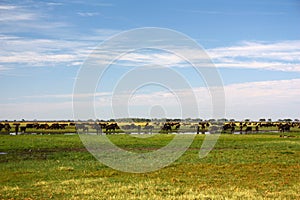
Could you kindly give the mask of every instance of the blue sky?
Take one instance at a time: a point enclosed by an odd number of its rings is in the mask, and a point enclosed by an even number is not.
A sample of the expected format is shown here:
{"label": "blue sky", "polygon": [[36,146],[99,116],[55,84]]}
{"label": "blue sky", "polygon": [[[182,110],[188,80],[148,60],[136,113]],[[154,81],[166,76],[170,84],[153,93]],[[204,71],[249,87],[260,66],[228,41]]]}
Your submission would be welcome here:
{"label": "blue sky", "polygon": [[[198,42],[205,50],[217,68],[223,80],[226,99],[226,118],[242,119],[249,118],[255,120],[262,118],[271,118],[275,120],[282,118],[300,118],[299,106],[300,102],[300,2],[296,0],[228,1],[217,0],[209,1],[137,1],[132,0],[116,1],[84,1],[80,0],[68,1],[8,1],[0,0],[0,7],[0,119],[72,119],[72,96],[74,83],[81,66],[98,44],[118,33],[131,29],[146,27],[158,27],[172,29],[188,36]],[[147,63],[166,64],[183,75],[199,95],[199,115],[190,117],[197,117],[207,119],[211,117],[208,93],[205,89],[203,82],[193,75],[193,69],[187,66],[175,56],[168,53],[159,51],[151,52],[140,51],[131,53],[120,60],[120,64],[111,69],[117,71],[107,75],[103,91],[97,90],[97,100],[101,102],[96,110],[98,118],[112,118],[109,105],[112,83],[125,68],[124,63],[135,66]],[[174,97],[164,89],[155,86],[142,88],[132,99],[130,108],[133,117],[147,117],[152,111],[153,117],[161,116],[161,111],[156,114],[150,108],[160,106],[165,109],[165,117],[180,117],[180,112],[175,111],[178,106]],[[108,92],[104,96],[101,92]]]}

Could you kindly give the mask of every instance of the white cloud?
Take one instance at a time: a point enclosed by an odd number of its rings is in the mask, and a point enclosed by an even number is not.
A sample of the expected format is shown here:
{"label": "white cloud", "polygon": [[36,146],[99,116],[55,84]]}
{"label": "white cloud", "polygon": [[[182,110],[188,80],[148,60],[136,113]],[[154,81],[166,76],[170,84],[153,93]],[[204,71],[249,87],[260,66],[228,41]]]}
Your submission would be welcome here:
{"label": "white cloud", "polygon": [[[22,38],[11,35],[0,35],[2,40],[0,52],[0,63],[20,63],[29,64],[35,66],[43,66],[61,64],[72,66],[80,66],[93,50],[96,43],[95,41],[68,40],[42,39],[34,39]],[[269,44],[255,43],[242,43],[244,45],[218,48],[206,50],[217,68],[237,68],[241,69],[245,68],[284,71],[289,71],[300,72],[300,41],[287,41],[285,42]],[[155,66],[182,67],[191,66],[183,58],[171,53],[160,51],[142,52],[132,52],[122,56],[117,61],[118,65],[131,66],[153,65]],[[105,35],[112,34],[117,31],[109,30],[99,30],[99,36],[101,32]],[[188,51],[191,56],[195,58],[200,55],[193,55],[192,49],[182,49],[182,51]],[[103,52],[100,53],[103,57]]]}
{"label": "white cloud", "polygon": [[289,63],[281,62],[277,62],[269,61],[271,62],[261,61],[243,61],[245,62],[239,61],[233,61],[235,60],[228,61],[221,63],[215,63],[215,66],[219,68],[237,68],[241,69],[245,68],[252,69],[262,69],[266,70],[285,71],[289,71],[300,72],[300,63],[298,64]]}
{"label": "white cloud", "polygon": [[[101,41],[118,32],[118,30],[108,29],[96,29],[92,34],[87,37],[86,35],[78,35],[75,37],[68,39],[60,40],[62,39],[46,39],[19,37],[12,34],[1,34],[0,37],[1,42],[0,45],[0,64],[11,64],[16,66],[20,64],[24,65],[37,66],[51,66],[61,64],[68,66],[80,66],[95,47]],[[41,26],[47,26],[46,24]]]}
{"label": "white cloud", "polygon": [[251,68],[271,70],[286,71],[300,71],[300,43],[299,39],[294,41],[287,41],[271,43],[257,42],[243,42],[241,45],[208,49],[207,52],[214,62],[218,67],[224,67],[247,68]]}
{"label": "white cloud", "polygon": [[72,4],[84,4],[85,6],[90,5],[88,6],[99,7],[110,7],[115,5],[111,3],[107,3],[96,1],[91,1],[81,0],[77,0],[75,1],[71,1],[67,3]]}
{"label": "white cloud", "polygon": [[49,6],[60,6],[65,5],[63,3],[59,2],[47,2],[46,4]]}
{"label": "white cloud", "polygon": [[63,54],[55,54],[57,55],[45,54],[43,55],[36,52],[21,52],[23,53],[17,52],[19,53],[10,53],[10,55],[4,56],[0,56],[0,62],[5,63],[22,63],[31,64],[31,66],[37,65],[41,65],[43,66],[48,64],[49,66],[49,63],[61,63],[73,61],[73,60],[78,59],[76,56],[77,55]]}
{"label": "white cloud", "polygon": [[17,14],[13,13],[0,13],[0,23],[1,21],[4,22],[9,23],[11,21],[19,21],[32,20],[36,18],[35,14],[29,13],[21,13]]}
{"label": "white cloud", "polygon": [[80,64],[89,53],[88,48],[88,44],[82,42],[74,41],[43,39],[31,39],[11,36],[9,35],[1,35],[2,41],[0,51],[0,63],[11,64],[24,64],[32,66],[50,66],[56,64],[76,65]]}
{"label": "white cloud", "polygon": [[265,118],[271,118],[275,119],[289,117],[295,118],[299,118],[298,107],[300,103],[299,97],[300,91],[299,84],[300,86],[300,79],[295,79],[291,80],[268,81],[237,84],[229,85],[225,87],[226,100],[227,104],[227,116],[230,118],[237,118],[241,119],[248,118],[254,119]]}
{"label": "white cloud", "polygon": [[[272,56],[277,55],[282,56],[283,54],[284,58],[291,53],[295,55],[299,55],[300,47],[299,48],[300,42],[300,41],[296,40],[297,41],[286,41],[274,43],[253,42],[249,42],[245,41],[241,45],[225,47],[221,47],[207,50],[213,58],[232,57],[241,57],[245,56],[247,57],[270,58],[270,56]],[[289,58],[300,60],[300,58],[295,57],[291,57]],[[280,56],[279,59],[281,59]]]}
{"label": "white cloud", "polygon": [[73,97],[81,99],[79,98],[83,98],[96,97],[100,97],[111,96],[112,93],[110,92],[98,92],[94,93],[90,93],[72,94],[73,93],[67,94],[46,94],[36,95],[24,96],[21,98],[36,99],[72,99]]}
{"label": "white cloud", "polygon": [[177,11],[190,13],[194,13],[208,15],[231,15],[235,16],[256,15],[283,15],[287,13],[283,12],[275,12],[257,11],[250,11],[252,12],[247,11],[233,12],[231,9],[230,12],[226,11],[210,10],[194,10],[178,9]]}
{"label": "white cloud", "polygon": [[37,18],[37,15],[27,10],[22,7],[14,5],[0,5],[0,23],[10,23],[13,21],[22,21],[33,20]]}
{"label": "white cloud", "polygon": [[[253,82],[238,84],[233,84],[225,86],[224,87],[226,99],[225,98],[226,106],[226,117],[238,119],[250,118],[254,120],[261,118],[271,118],[275,119],[287,117],[295,118],[299,118],[298,107],[300,103],[299,95],[300,93],[300,79],[294,79],[290,80],[267,81],[257,82]],[[143,94],[138,94],[132,97],[128,105],[139,113],[148,112],[148,110],[139,110],[139,107],[144,109],[150,106],[159,105],[169,110],[176,110],[180,104],[174,94],[167,92],[153,92],[155,93]],[[201,118],[210,118],[212,113],[212,106],[211,97],[207,88],[202,87],[200,88],[193,88],[197,98],[200,115]],[[99,98],[102,107],[111,106],[111,97],[106,97],[104,98]],[[174,92],[183,94],[188,91],[183,90]],[[179,116],[171,116],[175,118]],[[190,116],[194,118],[198,116]],[[192,107],[193,104],[188,104]]]}
{"label": "white cloud", "polygon": [[[299,118],[300,92],[300,79],[268,81],[234,84],[224,86],[226,98],[226,117],[241,120],[247,118],[254,120],[262,118],[271,118],[275,120],[281,118]],[[149,116],[149,110],[155,106],[159,106],[169,113],[168,117],[180,117],[181,108],[180,101],[176,95],[183,95],[188,94],[191,90],[175,90],[173,94],[167,91],[160,91],[145,93],[134,94],[127,103],[116,104],[112,104],[112,97],[112,93],[107,92],[92,94],[78,94],[84,100],[87,97],[95,97],[95,109],[100,118],[108,118],[113,117],[111,107],[113,105],[117,109],[122,105],[128,106],[129,111],[136,116]],[[0,119],[6,116],[26,116],[26,118],[38,118],[33,115],[47,117],[51,119],[58,115],[62,118],[68,118],[72,112],[72,94],[56,94],[52,95],[42,95],[25,97],[33,99],[29,103],[3,104],[0,105],[1,113]],[[198,88],[194,88],[198,104],[199,112],[199,116],[188,116],[191,117],[211,118],[212,114],[212,106],[211,97],[207,88],[202,87]],[[188,106],[187,109],[195,109],[196,106],[185,100],[184,104]],[[86,106],[83,100],[78,104],[84,110],[86,110]],[[38,103],[41,98],[46,98],[48,103]],[[66,115],[58,114],[60,109],[67,113]]]}
{"label": "white cloud", "polygon": [[18,34],[28,32],[36,34],[36,33],[44,35],[57,35],[62,32],[66,33],[66,27],[70,27],[70,24],[63,21],[56,20],[52,20],[55,16],[51,16],[51,11],[53,6],[63,5],[61,3],[49,2],[37,2],[31,3],[33,2],[28,3],[20,2],[16,1],[9,4],[4,4],[0,5],[0,20],[1,32],[7,34]]}
{"label": "white cloud", "polygon": [[150,65],[163,66],[167,66],[171,67],[184,65],[185,61],[177,55],[164,52],[165,53],[159,53],[153,52],[155,53],[129,53],[119,58],[120,64],[129,65],[127,66],[140,65],[146,65],[146,64]]}
{"label": "white cloud", "polygon": [[[62,2],[40,2],[36,5],[20,6],[22,4],[0,4],[0,24],[2,27],[1,32],[6,34],[0,35],[0,62],[5,63],[15,63],[35,65],[49,65],[61,63],[71,66],[77,66],[81,64],[84,59],[98,43],[119,32],[119,30],[103,29],[96,29],[93,33],[82,35],[71,32],[71,25],[65,22],[58,20],[54,22],[48,19],[54,17],[45,11],[45,7],[65,5]],[[237,45],[207,49],[207,52],[217,67],[238,68],[246,68],[300,72],[300,40],[294,40],[292,41],[270,42],[261,42],[245,41]],[[147,64],[183,67],[190,66],[180,57],[171,53],[159,52],[150,53],[134,52],[121,57],[119,64],[128,65],[140,65]],[[13,35],[22,32],[33,32],[57,35],[59,33],[70,40],[64,39],[60,40],[50,39],[37,39],[19,38]],[[183,48],[180,51],[187,53],[193,58],[201,60],[200,55],[196,55],[193,49]],[[77,14],[84,17],[90,17],[102,14],[98,12],[78,12]],[[201,11],[195,11],[207,14],[223,14],[222,12],[216,11]],[[99,2],[92,6],[112,6],[111,4]],[[84,1],[70,2],[71,3],[88,3]],[[255,12],[243,14],[258,14]],[[95,4],[90,2],[89,5]]]}
{"label": "white cloud", "polygon": [[77,14],[83,17],[90,17],[100,15],[100,13],[98,12],[78,12]]}
{"label": "white cloud", "polygon": [[16,6],[10,5],[0,5],[0,10],[12,10],[18,8]]}
{"label": "white cloud", "polygon": [[[300,72],[300,41],[296,40],[297,41],[287,41],[271,43],[257,42],[244,42],[240,45],[207,49],[208,55],[214,63],[217,68],[233,68],[246,69],[244,68],[259,69],[281,71],[289,71]],[[163,51],[163,46],[160,51],[143,51],[131,52],[118,58],[118,64],[128,66],[152,65],[174,67],[190,67],[191,65],[184,60],[185,59],[180,56],[188,54],[193,60],[195,62],[201,66],[205,66],[205,52],[201,55],[195,53],[194,49],[182,48],[178,51],[180,55],[176,55],[172,53]],[[100,55],[109,54],[106,52],[99,52]],[[97,54],[93,55],[97,57]]]}

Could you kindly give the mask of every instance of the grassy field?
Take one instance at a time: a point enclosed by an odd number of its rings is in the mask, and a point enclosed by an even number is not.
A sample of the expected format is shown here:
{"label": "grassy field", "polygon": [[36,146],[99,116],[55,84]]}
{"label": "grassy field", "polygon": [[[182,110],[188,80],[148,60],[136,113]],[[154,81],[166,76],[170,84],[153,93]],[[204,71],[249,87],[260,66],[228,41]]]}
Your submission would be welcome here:
{"label": "grassy field", "polygon": [[[221,136],[212,152],[203,159],[199,159],[198,154],[204,135],[197,135],[192,145],[184,155],[171,165],[155,172],[139,174],[126,173],[114,170],[100,163],[84,148],[78,135],[22,135],[14,136],[0,135],[0,199],[300,199],[300,131],[288,134],[296,137],[281,137],[275,133],[262,134],[234,135],[225,134]],[[123,134],[124,135],[109,135],[110,139],[121,148],[132,151],[146,151],[140,146],[153,150],[162,147],[172,139],[175,135],[158,135],[145,139],[138,138]]]}

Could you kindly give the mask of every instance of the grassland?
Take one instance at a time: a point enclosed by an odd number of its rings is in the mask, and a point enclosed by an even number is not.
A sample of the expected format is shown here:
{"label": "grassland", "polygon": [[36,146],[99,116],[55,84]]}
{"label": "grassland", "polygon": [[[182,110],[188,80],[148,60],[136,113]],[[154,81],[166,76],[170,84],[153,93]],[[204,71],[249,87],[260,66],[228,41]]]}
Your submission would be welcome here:
{"label": "grassland", "polygon": [[[0,136],[0,194],[0,199],[300,199],[300,132],[294,132],[286,135],[296,136],[284,138],[275,133],[262,134],[234,135],[225,134],[220,137],[213,151],[203,159],[199,159],[198,154],[204,135],[197,135],[193,143],[183,156],[169,166],[155,172],[139,174],[126,173],[114,170],[98,162],[83,146],[78,135],[22,135],[14,136],[4,135]],[[153,150],[162,147],[170,141],[174,135],[156,135],[146,139],[138,138],[123,134],[121,135],[110,135],[110,140],[120,147],[132,151],[145,151],[145,149]]]}

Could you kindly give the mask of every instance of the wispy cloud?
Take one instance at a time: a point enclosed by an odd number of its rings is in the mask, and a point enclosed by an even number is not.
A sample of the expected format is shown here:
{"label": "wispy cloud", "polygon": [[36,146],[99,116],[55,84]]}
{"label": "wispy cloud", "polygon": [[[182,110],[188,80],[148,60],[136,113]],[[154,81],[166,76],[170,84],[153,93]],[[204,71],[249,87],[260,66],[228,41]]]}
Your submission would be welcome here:
{"label": "wispy cloud", "polygon": [[83,17],[90,17],[100,15],[100,13],[98,12],[78,12],[77,14]]}
{"label": "wispy cloud", "polygon": [[262,69],[284,71],[300,71],[300,43],[299,39],[294,41],[286,41],[270,43],[262,42],[243,42],[239,45],[233,46],[216,48],[206,50],[214,62],[218,67],[250,68]]}
{"label": "wispy cloud", "polygon": [[235,11],[217,10],[194,10],[188,9],[190,10],[184,9],[178,9],[175,11],[190,13],[200,14],[207,15],[226,15],[239,16],[243,16],[260,15],[282,15],[287,14],[284,12],[278,12],[260,11],[238,11],[240,12]]}
{"label": "wispy cloud", "polygon": [[[207,49],[206,51],[209,56],[215,65],[220,68],[258,69],[280,71],[300,72],[300,40],[289,40],[291,41],[273,42],[259,42],[245,41],[233,46],[222,47]],[[133,66],[146,65],[144,64],[152,65],[174,67],[190,67],[191,65],[181,56],[186,54],[202,67],[205,60],[205,52],[201,55],[193,49],[186,47],[182,47],[177,50],[178,55],[164,51],[164,47],[162,45],[161,50],[153,51],[142,51],[130,52],[127,54],[119,57],[119,65]],[[102,55],[107,53],[105,52],[99,52]]]}
{"label": "wispy cloud", "polygon": [[151,65],[159,67],[168,67],[181,66],[186,64],[186,61],[177,55],[166,52],[155,52],[155,51],[150,53],[148,52],[136,52],[127,54],[120,57],[118,61],[121,65],[132,66],[136,66]]}
{"label": "wispy cloud", "polygon": [[[69,25],[62,21],[52,22],[45,22],[44,15],[37,10],[24,6],[9,4],[0,4],[0,22],[3,27],[0,37],[1,41],[0,56],[0,64],[12,64],[16,63],[23,64],[29,64],[35,66],[44,66],[62,63],[71,66],[77,66],[81,64],[98,42],[103,40],[120,31],[119,30],[105,29],[96,29],[93,33],[86,35],[82,33],[74,36],[65,34],[66,39],[62,40],[52,39],[40,39],[22,38],[14,35],[20,32],[36,30],[49,33],[56,32]],[[271,70],[300,72],[300,40],[293,41],[271,42],[258,42],[246,41],[236,45],[232,46],[207,49],[209,55],[217,67],[238,68],[247,68]],[[134,52],[120,57],[118,64],[128,66],[149,64],[150,65],[161,65],[171,67],[184,67],[189,66],[185,60],[178,56],[167,52]],[[196,59],[201,59],[193,50],[188,48],[181,48],[181,51],[188,54]],[[78,15],[85,17],[91,17],[101,14],[98,12],[78,12]],[[63,3],[49,2],[43,5],[54,6],[59,6]],[[218,11],[204,11],[213,14],[222,14]],[[24,21],[30,21],[30,23],[24,23]]]}
{"label": "wispy cloud", "polygon": [[12,5],[0,5],[0,10],[13,10],[17,8],[16,6]]}
{"label": "wispy cloud", "polygon": [[[71,66],[81,65],[82,63],[94,49],[98,42],[120,31],[117,30],[104,29],[96,29],[93,34],[88,37],[82,35],[69,40],[43,39],[36,39],[24,38],[12,35],[4,34],[0,35],[1,42],[0,55],[0,64],[6,63],[7,64],[20,63],[29,64],[35,66],[44,66],[62,63]],[[222,47],[214,48],[206,50],[208,54],[216,66],[220,68],[233,68],[246,69],[244,68],[284,71],[289,71],[300,72],[300,40],[293,41],[272,42],[252,42],[246,41],[234,46]],[[180,56],[161,50],[143,51],[130,52],[118,58],[117,64],[121,66],[136,66],[149,65],[173,67],[182,67],[191,66]],[[201,55],[196,55],[193,49],[183,48],[178,50],[187,53],[196,60],[201,59]],[[105,52],[99,52],[103,56]]]}
{"label": "wispy cloud", "polygon": [[76,98],[81,99],[79,98],[85,99],[83,98],[98,97],[104,98],[103,97],[111,96],[112,94],[112,92],[96,92],[94,93],[88,93],[74,94],[70,93],[66,94],[44,94],[38,95],[22,96],[22,98],[33,99],[49,99],[47,98],[54,99],[72,99],[73,97]]}
{"label": "wispy cloud", "polygon": [[35,66],[47,66],[55,64],[60,64],[64,63],[71,66],[74,62],[79,62],[83,60],[85,56],[89,53],[88,51],[87,44],[82,43],[77,41],[65,41],[46,39],[33,39],[17,37],[6,35],[2,35],[3,39],[1,44],[2,48],[0,50],[0,63],[4,64],[12,64],[21,63],[26,65]]}
{"label": "wispy cloud", "polygon": [[244,41],[239,45],[209,49],[208,51],[213,58],[232,57],[242,57],[263,58],[275,59],[290,60],[295,60],[300,61],[299,55],[300,55],[300,40],[295,40],[293,41],[272,42],[254,42]]}
{"label": "wispy cloud", "polygon": [[62,20],[52,20],[58,16],[53,16],[52,10],[54,9],[54,6],[62,6],[62,3],[50,2],[44,2],[38,1],[34,2],[30,1],[13,1],[15,2],[4,3],[0,4],[0,18],[1,34],[13,35],[11,34],[21,35],[25,33],[31,33],[33,35],[43,35],[52,36],[56,36],[63,33],[67,34],[67,27],[69,30],[71,25],[67,22]]}
{"label": "wispy cloud", "polygon": [[300,79],[293,79],[291,80],[267,81],[260,82],[256,82],[237,84],[230,85],[225,87],[226,100],[227,104],[226,108],[228,117],[244,119],[240,117],[255,119],[264,118],[271,118],[275,119],[284,118],[299,118],[298,108],[297,108],[300,103],[299,97],[300,91],[299,84],[300,86]]}
{"label": "wispy cloud", "polygon": [[86,7],[86,5],[100,7],[109,7],[114,6],[114,4],[105,2],[93,1],[78,0],[74,0],[69,2],[71,4],[84,4]]}
{"label": "wispy cloud", "polygon": [[[222,47],[207,49],[206,51],[216,67],[221,68],[257,69],[281,71],[287,71],[300,72],[300,41],[296,40],[294,41],[270,42],[252,42],[246,41],[234,46]],[[188,54],[194,61],[199,62],[199,66],[203,66],[203,58],[205,61],[205,56],[198,53],[192,49],[183,47],[178,50],[179,55],[164,51],[162,46],[162,50],[150,51],[142,51],[132,52],[119,57],[118,64],[121,65],[132,66],[151,65],[173,67],[190,67],[190,64],[180,56],[180,52],[184,55]],[[105,54],[105,52],[101,52],[101,55]]]}
{"label": "wispy cloud", "polygon": [[10,23],[13,21],[25,21],[32,20],[37,18],[37,15],[34,13],[30,12],[23,7],[14,5],[0,5],[0,23]]}
{"label": "wispy cloud", "polygon": [[50,6],[60,6],[65,5],[63,3],[59,2],[47,2],[46,4]]}
{"label": "wispy cloud", "polygon": [[[226,98],[225,97],[226,106],[225,106],[227,118],[243,119],[250,118],[257,121],[260,118],[271,118],[276,119],[284,117],[290,117],[295,118],[299,117],[297,105],[300,103],[299,97],[300,91],[300,79],[293,79],[291,80],[265,81],[257,82],[250,82],[238,84],[232,84],[224,86]],[[121,102],[123,106],[128,106],[128,109],[132,109],[136,113],[143,116],[147,116],[148,108],[158,105],[171,112],[179,108],[181,109],[180,105],[182,102],[178,101],[177,95],[184,95],[191,91],[191,89],[183,89],[181,90],[177,90],[173,93],[166,91],[161,91],[149,93],[144,93],[133,95],[129,100],[129,102]],[[208,89],[204,87],[193,88],[194,95],[196,95],[199,112],[201,118],[208,118],[212,117],[212,100]],[[121,106],[112,104],[112,97],[108,96],[103,96],[96,99],[96,105],[98,109],[113,106]],[[190,109],[197,109],[193,103],[185,104]],[[174,115],[171,117],[181,117],[178,115]],[[195,116],[189,115],[192,117],[198,117],[200,116]]]}
{"label": "wispy cloud", "polygon": [[[226,117],[241,120],[248,118],[255,120],[262,118],[272,118],[275,120],[279,118],[295,118],[299,117],[298,106],[300,102],[299,98],[300,90],[300,79],[268,81],[234,84],[224,86],[226,97]],[[17,117],[21,118],[38,119],[44,118],[49,119],[57,118],[67,119],[72,117],[72,98],[73,94],[53,94],[49,95],[43,95],[23,97],[33,99],[29,102],[12,103],[0,104],[1,109],[0,118],[5,119],[9,118],[14,119]],[[166,91],[159,91],[147,93],[140,93],[131,95],[129,101],[121,104],[129,107],[127,108],[132,110],[132,114],[136,114],[140,116],[149,116],[149,109],[155,106],[160,106],[169,114],[168,117],[180,117],[180,113],[181,109],[180,102],[176,95],[184,95],[189,93],[190,89],[187,90],[183,89],[172,92]],[[112,98],[119,98],[113,97],[113,93],[105,92],[92,94],[78,94],[84,99],[87,97],[95,97],[95,111],[99,112],[99,118],[108,118],[113,117],[112,113],[111,106],[117,106],[113,109],[117,109],[121,105],[112,104]],[[211,97],[207,88],[203,87],[193,88],[196,95],[200,115],[191,117],[211,118],[212,106]],[[195,109],[195,105],[187,103],[188,109]],[[81,109],[86,109],[87,104],[80,102]],[[43,102],[45,97],[50,101]],[[86,116],[92,118],[95,116]]]}

